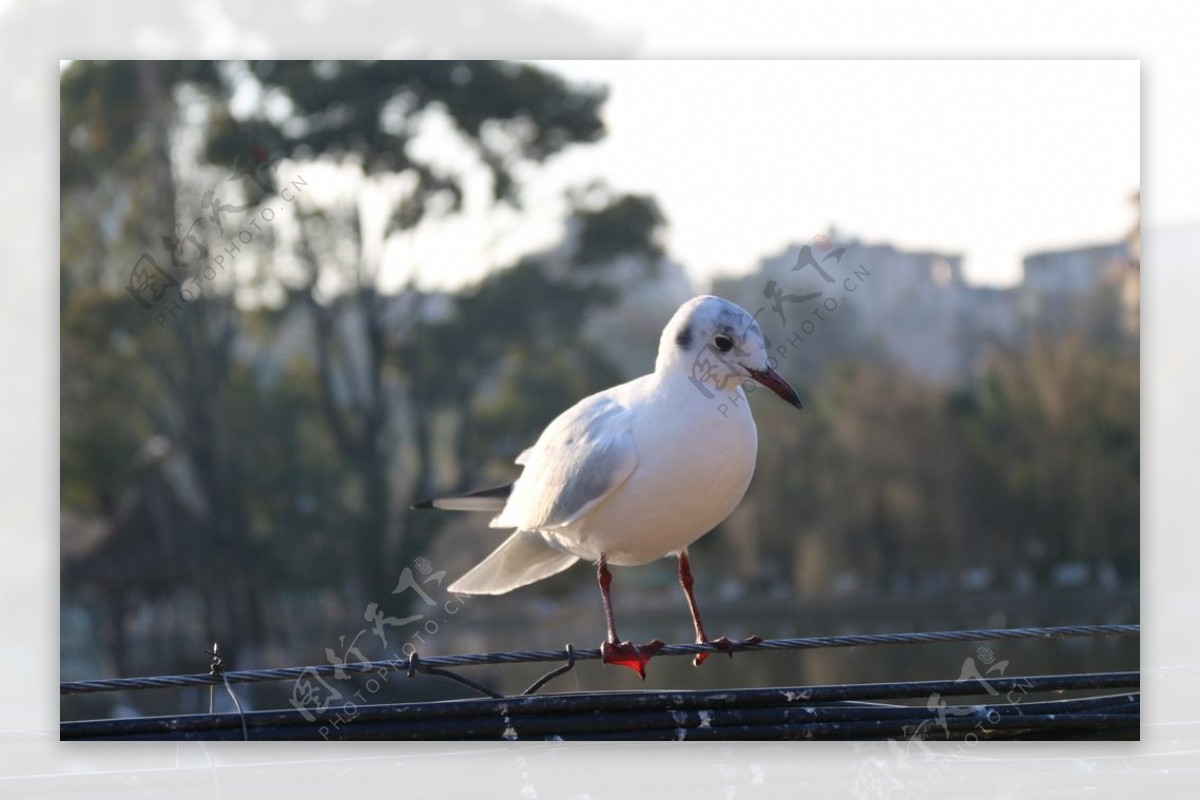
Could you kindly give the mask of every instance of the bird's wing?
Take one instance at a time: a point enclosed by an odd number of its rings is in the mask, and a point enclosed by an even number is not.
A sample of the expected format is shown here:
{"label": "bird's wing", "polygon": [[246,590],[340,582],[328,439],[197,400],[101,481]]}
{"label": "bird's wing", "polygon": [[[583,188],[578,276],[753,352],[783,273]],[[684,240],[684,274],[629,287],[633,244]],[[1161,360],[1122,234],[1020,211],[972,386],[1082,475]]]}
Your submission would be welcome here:
{"label": "bird's wing", "polygon": [[519,457],[525,469],[515,484],[504,510],[491,523],[492,527],[510,527],[531,531],[561,528],[575,522],[622,484],[638,465],[638,456],[631,430],[629,410],[606,394],[598,394],[582,400],[551,423],[534,446]]}
{"label": "bird's wing", "polygon": [[527,531],[518,531],[511,536],[489,556],[465,575],[449,586],[448,592],[471,595],[491,595],[502,594],[558,573],[568,568],[578,561],[578,557],[555,549],[546,543],[540,534]]}

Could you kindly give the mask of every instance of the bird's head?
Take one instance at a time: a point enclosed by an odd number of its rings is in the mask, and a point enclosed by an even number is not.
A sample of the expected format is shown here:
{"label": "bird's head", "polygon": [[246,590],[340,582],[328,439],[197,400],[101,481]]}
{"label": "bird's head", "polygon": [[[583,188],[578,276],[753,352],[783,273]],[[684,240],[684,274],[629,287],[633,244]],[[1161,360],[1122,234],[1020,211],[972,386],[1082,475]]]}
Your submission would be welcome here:
{"label": "bird's head", "polygon": [[707,295],[692,298],[678,309],[664,330],[660,343],[655,372],[682,371],[694,379],[719,390],[731,390],[748,377],[770,389],[787,403],[801,409],[801,403],[795,389],[771,367],[766,341],[760,326],[747,311],[738,305],[719,297]]}

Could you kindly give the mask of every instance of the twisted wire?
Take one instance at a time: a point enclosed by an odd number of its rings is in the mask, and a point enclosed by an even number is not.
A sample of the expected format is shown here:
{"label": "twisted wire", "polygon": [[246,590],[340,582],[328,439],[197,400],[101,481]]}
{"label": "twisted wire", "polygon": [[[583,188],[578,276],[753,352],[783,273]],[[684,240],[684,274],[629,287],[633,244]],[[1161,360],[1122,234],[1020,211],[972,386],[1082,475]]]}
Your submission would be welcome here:
{"label": "twisted wire", "polygon": [[[432,673],[441,668],[506,664],[595,660],[600,658],[600,648],[577,650],[518,651],[391,659],[365,662],[248,670],[225,670],[220,675],[192,674],[60,682],[60,695],[70,695],[131,689],[145,689],[293,680],[308,676],[345,678],[379,671],[411,670]],[[1119,624],[945,631],[890,634],[864,634],[764,640],[752,643],[732,643],[732,650],[740,652],[802,650],[828,648],[952,642],[1033,639],[1049,640],[1082,637],[1135,637],[1140,635],[1140,624]],[[706,643],[666,645],[655,656],[677,656],[724,652],[720,646]]]}

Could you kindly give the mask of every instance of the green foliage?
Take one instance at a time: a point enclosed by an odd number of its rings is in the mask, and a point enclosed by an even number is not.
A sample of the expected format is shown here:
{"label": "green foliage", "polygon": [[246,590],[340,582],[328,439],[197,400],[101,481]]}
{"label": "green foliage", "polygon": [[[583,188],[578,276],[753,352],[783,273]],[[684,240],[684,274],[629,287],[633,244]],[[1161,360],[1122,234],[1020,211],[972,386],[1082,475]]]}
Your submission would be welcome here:
{"label": "green foliage", "polygon": [[[269,266],[277,256],[290,257],[307,272],[300,286],[274,279],[286,292],[282,308],[254,309],[238,291],[262,287],[268,269],[222,277],[160,326],[123,291],[136,255],[153,250],[178,219],[201,213],[194,203],[175,203],[241,158],[358,164],[360,190],[378,174],[407,172],[416,187],[398,198],[384,237],[420,226],[429,215],[459,212],[468,173],[414,157],[410,144],[429,119],[441,118],[490,176],[494,201],[519,203],[522,171],[566,149],[601,138],[604,90],[579,88],[530,65],[495,62],[153,62],[78,62],[62,71],[61,157],[62,161],[63,510],[108,532],[99,548],[72,556],[63,592],[77,598],[102,587],[116,651],[121,651],[130,599],[171,594],[182,604],[199,594],[204,632],[229,644],[265,641],[269,599],[326,588],[385,598],[399,572],[441,523],[436,519],[413,522],[400,512],[417,494],[434,488],[433,468],[448,450],[465,465],[484,433],[509,424],[524,435],[549,411],[618,378],[578,335],[590,309],[617,297],[613,288],[589,288],[532,258],[497,272],[459,298],[450,320],[399,319],[363,255],[371,248],[355,203],[302,208],[297,239],[257,236],[238,258]],[[155,559],[173,559],[156,581],[127,581]],[[646,229],[624,236],[619,220],[605,234],[645,251]],[[340,295],[317,298],[314,287],[330,274],[340,279]],[[434,424],[448,416],[458,420],[454,442],[439,440]],[[262,101],[235,114],[234,93],[248,90]],[[541,387],[535,402],[525,404],[516,389],[530,381]],[[188,163],[178,152],[200,153],[210,164]],[[180,494],[180,475],[193,475],[195,486]],[[266,196],[247,184],[253,204]]]}
{"label": "green foliage", "polygon": [[95,292],[77,295],[62,313],[61,342],[61,489],[63,507],[92,514],[113,512],[122,490],[129,484],[136,470],[136,456],[141,444],[157,429],[139,394],[147,388],[147,373],[138,366],[139,357],[156,344],[145,326],[145,314],[127,298]]}
{"label": "green foliage", "polygon": [[[147,73],[139,71],[139,62],[74,61],[63,70],[60,77],[60,179],[62,187],[92,186],[104,179],[111,180],[114,172],[131,178],[130,167],[139,163],[138,153],[145,145]],[[221,84],[214,62],[181,61],[177,62],[155,62],[155,74],[163,86],[169,87],[185,83],[207,92],[217,91]]]}
{"label": "green foliage", "polygon": [[625,195],[596,209],[582,208],[577,210],[576,217],[581,222],[578,248],[575,257],[576,263],[583,267],[592,267],[609,264],[620,255],[630,254],[643,256],[649,268],[647,272],[652,276],[664,251],[658,235],[665,222],[665,218],[653,197],[641,195]]}
{"label": "green foliage", "polygon": [[1054,567],[1067,561],[1110,562],[1122,578],[1135,583],[1139,564],[1139,451],[1138,364],[1135,350],[1094,347],[1077,338],[1033,341],[1026,349],[993,350],[979,382],[959,388],[934,388],[893,367],[845,359],[817,377],[815,387],[800,389],[806,403],[802,425],[789,420],[790,411],[766,400],[755,405],[761,429],[772,433],[760,442],[758,475],[770,478],[753,483],[745,505],[754,512],[754,529],[770,532],[761,545],[803,594],[824,594],[838,573],[857,573],[867,592],[910,592],[939,575],[952,582],[967,568],[987,566],[1001,587],[1020,569],[1029,569],[1044,587]]}
{"label": "green foliage", "polygon": [[462,176],[447,174],[413,156],[408,147],[424,114],[435,110],[445,113],[492,175],[494,199],[516,202],[520,188],[512,171],[522,161],[541,162],[570,145],[598,141],[605,132],[598,112],[606,97],[603,91],[570,86],[557,76],[529,65],[484,61],[308,62],[256,61],[246,66],[263,93],[289,108],[285,119],[277,120],[264,113],[240,119],[227,112],[217,119],[207,144],[207,157],[214,163],[227,164],[253,146],[301,160],[322,155],[357,159],[367,173],[415,171],[420,181],[418,193],[423,202],[407,206],[405,224],[411,225],[430,199],[442,191],[451,194],[455,210],[462,199]]}
{"label": "green foliage", "polygon": [[1034,556],[1042,566],[1099,552],[1113,561],[1122,575],[1133,578],[1138,573],[1139,485],[1140,455],[1139,430],[1139,379],[1137,353],[1115,348],[1099,349],[1074,336],[1057,340],[1036,340],[1024,353],[997,353],[978,393],[977,409],[962,418],[965,433],[1010,535],[1020,542],[1024,556]]}

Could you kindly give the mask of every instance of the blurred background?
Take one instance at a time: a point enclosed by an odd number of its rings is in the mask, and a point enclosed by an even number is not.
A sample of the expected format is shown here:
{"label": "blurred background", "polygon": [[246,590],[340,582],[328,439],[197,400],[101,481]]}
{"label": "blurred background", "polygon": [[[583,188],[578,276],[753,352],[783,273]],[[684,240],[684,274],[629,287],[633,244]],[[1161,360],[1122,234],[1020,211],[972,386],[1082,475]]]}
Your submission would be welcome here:
{"label": "blurred background", "polygon": [[[513,460],[557,414],[583,396],[652,369],[659,332],[678,304],[699,292],[720,294],[755,312],[806,406],[800,414],[762,392],[751,397],[761,436],[757,476],[735,515],[692,548],[699,603],[712,634],[782,636],[1139,621],[1139,246],[1137,69],[1101,97],[1084,67],[820,65],[665,62],[74,62],[61,65],[61,680],[205,671],[213,640],[237,669],[480,651],[595,646],[604,634],[598,593],[587,565],[500,598],[453,598],[443,589],[501,541],[484,516],[410,512],[413,500],[515,479]],[[957,677],[969,646],[754,656],[652,662],[646,686],[711,687]],[[692,629],[671,560],[615,572],[614,600],[622,637],[690,642]],[[1009,643],[996,651],[1015,674],[1136,667],[1137,642]],[[207,709],[207,691],[62,699],[63,718]],[[370,701],[456,696],[458,689],[430,678],[387,682]],[[583,665],[555,688],[634,687],[629,672]],[[536,666],[471,672],[502,691],[519,691],[541,672]],[[294,687],[256,684],[241,691],[250,708],[287,706]]]}

